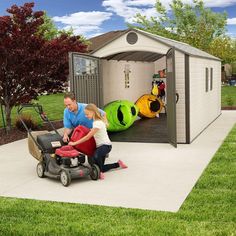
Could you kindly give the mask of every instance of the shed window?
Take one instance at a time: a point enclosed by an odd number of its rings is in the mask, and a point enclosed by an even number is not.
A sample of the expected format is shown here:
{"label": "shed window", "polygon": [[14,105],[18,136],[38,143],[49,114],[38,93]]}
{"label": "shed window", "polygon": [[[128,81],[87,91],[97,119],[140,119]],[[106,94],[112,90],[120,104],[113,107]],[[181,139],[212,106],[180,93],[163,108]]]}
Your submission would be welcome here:
{"label": "shed window", "polygon": [[210,68],[210,90],[213,90],[213,68]]}
{"label": "shed window", "polygon": [[209,69],[207,68],[205,68],[205,91],[208,92],[209,88]]}

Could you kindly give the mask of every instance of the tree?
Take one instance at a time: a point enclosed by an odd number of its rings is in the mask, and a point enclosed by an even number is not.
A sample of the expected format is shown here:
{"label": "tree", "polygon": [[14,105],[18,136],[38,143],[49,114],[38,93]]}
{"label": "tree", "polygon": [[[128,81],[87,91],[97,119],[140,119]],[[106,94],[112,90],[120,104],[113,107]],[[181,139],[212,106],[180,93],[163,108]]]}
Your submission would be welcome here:
{"label": "tree", "polygon": [[212,40],[212,41],[209,46],[208,52],[213,55],[222,59],[222,64],[234,62],[236,61],[236,45],[235,40],[234,40],[229,37],[225,36],[223,37],[218,37]]}
{"label": "tree", "polygon": [[[72,26],[69,30],[61,29],[59,30],[55,25],[52,19],[44,12],[43,18],[44,22],[42,25],[40,25],[38,32],[39,34],[43,34],[44,39],[49,40],[55,39],[55,38],[60,36],[61,35],[67,34],[69,36],[73,36],[74,34]],[[91,44],[90,43],[83,35],[80,35],[80,41],[87,45]]]}
{"label": "tree", "polygon": [[[49,40],[56,39],[54,38],[58,37],[63,34],[67,34],[69,36],[73,36],[73,30],[72,28],[68,30],[63,30],[65,29],[60,30],[57,28],[52,19],[48,16],[46,12],[45,11],[43,15],[43,19],[44,23],[43,24],[39,26],[38,34],[43,34],[44,39]],[[82,40],[82,36],[80,36],[81,38]]]}
{"label": "tree", "polygon": [[87,46],[81,41],[79,36],[68,36],[68,34],[63,34],[51,40],[46,40],[42,32],[38,31],[44,22],[43,17],[44,13],[40,11],[33,12],[34,3],[26,3],[19,7],[14,5],[6,11],[11,15],[0,17],[0,99],[0,103],[5,106],[7,130],[11,129],[11,111],[14,106],[22,103],[26,103],[37,98],[37,96],[45,92],[50,93],[58,92],[62,91],[63,85],[67,79],[68,73],[68,51],[86,52]]}
{"label": "tree", "polygon": [[184,4],[181,0],[172,0],[170,7],[173,14],[169,15],[165,7],[162,5],[160,0],[157,0],[156,5],[156,10],[159,16],[158,17],[151,17],[151,19],[146,19],[148,18],[139,14],[136,16],[136,20],[137,26],[133,25],[132,27],[136,27],[149,32],[173,39],[187,43],[202,50],[209,51],[210,43],[215,39],[219,37],[224,36],[225,32],[225,28],[227,17],[227,13],[216,13],[209,9],[204,7],[203,1],[199,0],[194,0],[192,5],[188,4]]}
{"label": "tree", "polygon": [[49,40],[51,40],[59,36],[60,35],[59,31],[52,20],[46,13],[45,11],[43,15],[43,17],[42,15],[43,19],[44,23],[39,26],[38,33],[39,35],[43,35],[44,39]]}

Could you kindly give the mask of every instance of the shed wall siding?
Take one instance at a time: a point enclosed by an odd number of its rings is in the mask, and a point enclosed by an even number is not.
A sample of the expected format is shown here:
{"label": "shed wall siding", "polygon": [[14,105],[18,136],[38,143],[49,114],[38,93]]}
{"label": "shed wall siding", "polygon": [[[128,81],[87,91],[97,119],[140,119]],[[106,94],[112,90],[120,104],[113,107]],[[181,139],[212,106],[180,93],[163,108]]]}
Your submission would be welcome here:
{"label": "shed wall siding", "polygon": [[[189,57],[190,71],[190,142],[207,127],[221,112],[221,62],[212,60],[205,59],[194,57]],[[206,83],[205,76],[206,72],[206,67],[209,68],[209,81],[210,79],[210,68],[213,68],[213,90],[207,92],[205,91],[206,87]]]}
{"label": "shed wall siding", "polygon": [[[119,61],[112,60],[108,61],[106,60],[102,60],[102,70],[103,86],[103,90],[104,104],[116,100],[124,99],[136,102],[139,97],[145,93],[149,94],[151,91],[151,87],[152,77],[154,73],[154,63],[142,62],[138,62],[128,61],[130,62],[123,61]],[[129,88],[125,88],[125,73],[124,75],[125,64],[130,66],[129,82],[130,86]]]}
{"label": "shed wall siding", "polygon": [[103,47],[96,51],[91,55],[99,57],[105,57],[114,54],[123,52],[134,51],[141,51],[156,52],[160,54],[166,54],[169,48],[169,47],[161,43],[160,43],[153,39],[147,37],[141,34],[138,34],[138,41],[134,44],[132,45],[127,42],[126,39],[127,34],[124,35],[114,40]]}

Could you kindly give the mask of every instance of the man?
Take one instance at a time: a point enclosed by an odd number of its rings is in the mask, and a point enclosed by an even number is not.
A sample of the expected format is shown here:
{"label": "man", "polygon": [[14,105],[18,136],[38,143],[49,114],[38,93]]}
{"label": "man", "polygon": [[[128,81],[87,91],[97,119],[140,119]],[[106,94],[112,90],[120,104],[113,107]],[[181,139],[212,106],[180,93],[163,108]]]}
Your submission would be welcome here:
{"label": "man", "polygon": [[[65,142],[69,142],[69,136],[74,128],[78,126],[78,125],[82,125],[87,127],[91,129],[92,127],[93,120],[89,120],[85,115],[84,110],[87,104],[81,103],[79,103],[76,101],[74,93],[66,93],[64,96],[64,103],[66,107],[64,111],[64,117],[63,121],[64,125],[64,130],[63,141]],[[106,114],[103,110],[99,109],[99,110],[107,123]]]}

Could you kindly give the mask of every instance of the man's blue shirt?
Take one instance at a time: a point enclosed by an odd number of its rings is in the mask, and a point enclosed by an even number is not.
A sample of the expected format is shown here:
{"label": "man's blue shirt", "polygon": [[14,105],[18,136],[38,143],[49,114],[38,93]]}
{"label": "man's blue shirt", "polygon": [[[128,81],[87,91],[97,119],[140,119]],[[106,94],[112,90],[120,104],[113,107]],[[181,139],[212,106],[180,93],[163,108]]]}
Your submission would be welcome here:
{"label": "man's blue shirt", "polygon": [[[67,128],[72,129],[78,126],[78,125],[82,125],[88,127],[88,128],[92,128],[93,120],[91,119],[90,121],[85,115],[84,110],[87,104],[81,103],[77,103],[78,107],[78,111],[75,113],[71,111],[67,108],[65,108],[64,113],[64,117],[63,121],[64,125],[64,128]],[[102,117],[105,113],[103,110],[99,109],[99,112],[100,110]]]}

